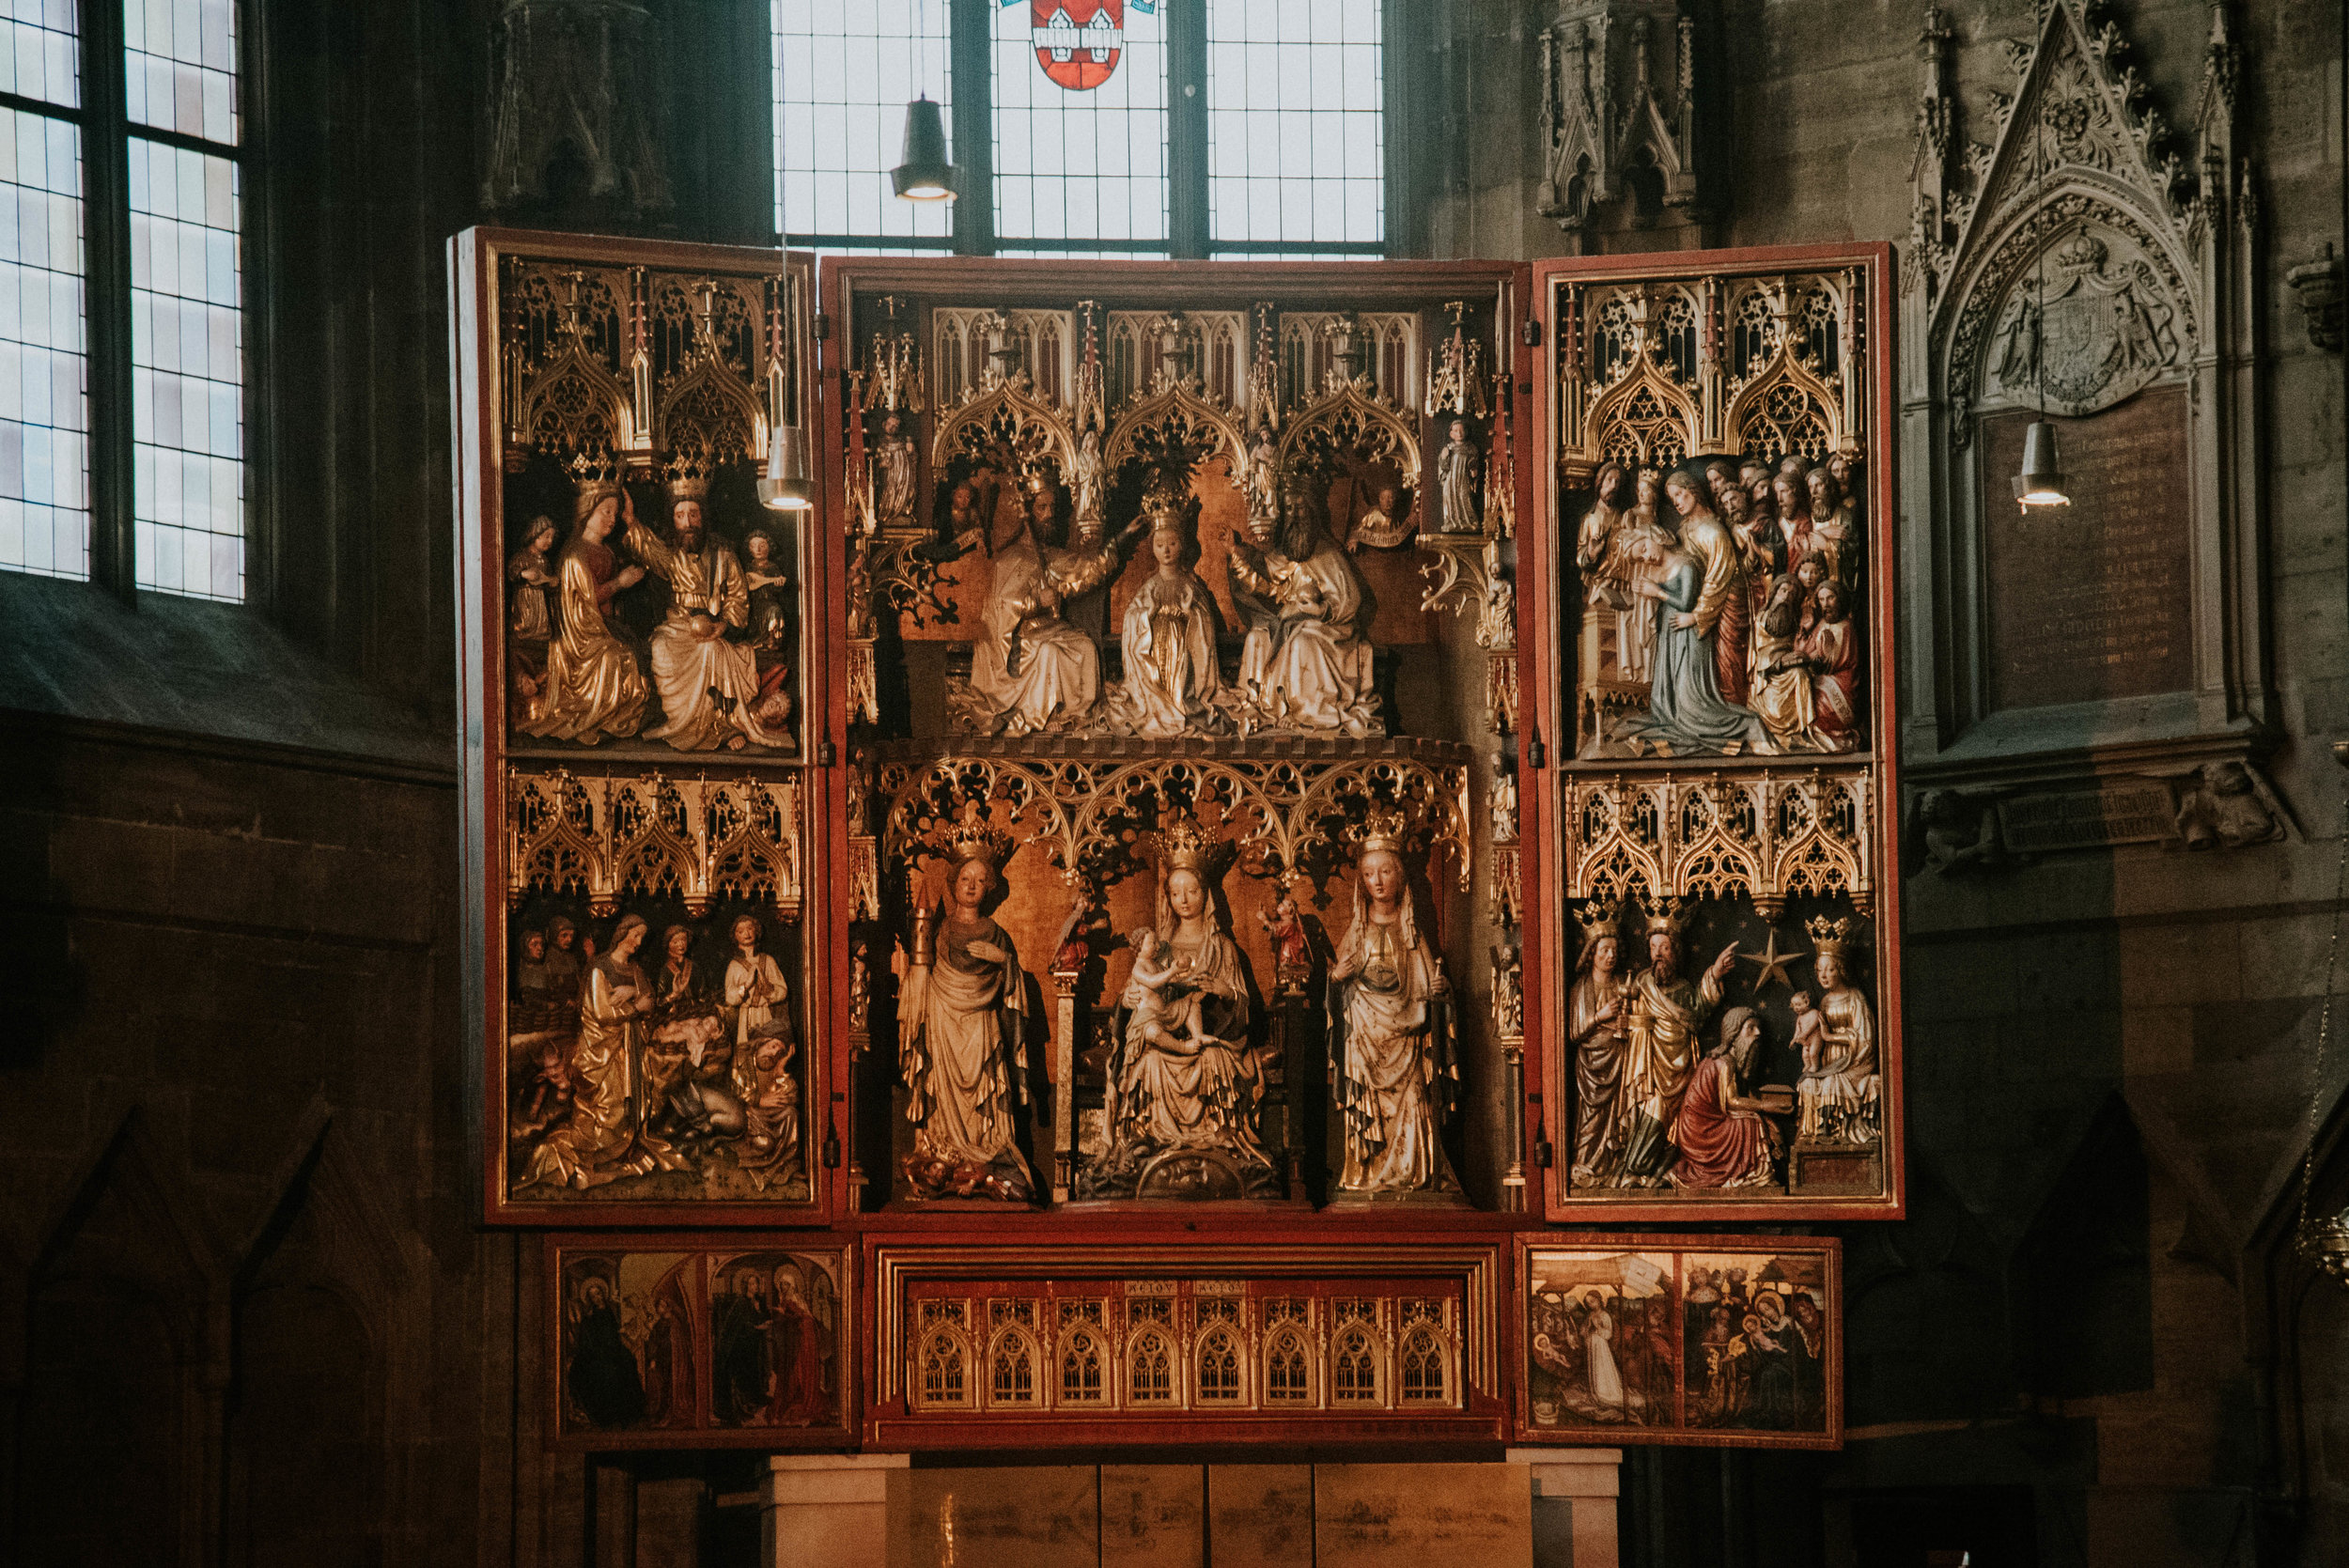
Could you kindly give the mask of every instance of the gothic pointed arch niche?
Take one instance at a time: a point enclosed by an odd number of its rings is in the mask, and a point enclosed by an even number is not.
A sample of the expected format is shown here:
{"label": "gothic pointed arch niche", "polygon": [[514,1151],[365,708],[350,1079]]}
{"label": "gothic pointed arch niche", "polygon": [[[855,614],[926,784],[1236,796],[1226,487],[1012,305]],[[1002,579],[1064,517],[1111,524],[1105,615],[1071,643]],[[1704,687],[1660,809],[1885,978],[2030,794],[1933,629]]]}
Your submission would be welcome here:
{"label": "gothic pointed arch niche", "polygon": [[[1938,9],[1928,9],[1909,264],[1903,276],[1904,478],[1909,493],[1933,500],[1905,516],[1906,548],[1943,564],[1923,586],[1934,635],[1909,641],[1904,738],[1922,782],[1959,778],[1996,760],[2003,778],[2055,782],[2112,768],[2098,756],[2124,737],[2136,768],[2246,764],[2271,718],[2258,460],[2252,424],[2259,325],[2252,294],[2259,252],[2257,171],[2234,142],[2239,58],[2227,4],[2210,5],[2201,85],[2191,121],[2174,131],[2152,97],[2121,23],[2086,0],[2053,0],[2030,38],[2004,40],[2015,81],[1980,106],[1964,105],[1947,86],[1950,33]],[[2050,525],[2022,520],[2006,491],[2025,427],[2044,411],[2059,425],[2074,504]]]}

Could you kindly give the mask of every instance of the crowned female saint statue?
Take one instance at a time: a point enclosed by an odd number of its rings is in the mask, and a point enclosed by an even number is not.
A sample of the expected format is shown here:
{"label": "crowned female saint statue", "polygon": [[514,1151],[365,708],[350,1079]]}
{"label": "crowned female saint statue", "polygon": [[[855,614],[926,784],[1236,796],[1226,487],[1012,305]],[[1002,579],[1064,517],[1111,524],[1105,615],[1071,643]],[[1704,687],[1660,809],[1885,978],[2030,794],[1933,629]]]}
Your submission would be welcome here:
{"label": "crowned female saint statue", "polygon": [[910,952],[900,946],[892,961],[899,981],[900,1076],[910,1091],[907,1116],[914,1127],[914,1152],[904,1164],[908,1184],[921,1196],[977,1196],[1024,1203],[1034,1192],[1032,1174],[1016,1139],[1015,1106],[1026,1099],[1027,978],[1009,933],[985,911],[1010,845],[972,801],[949,832],[944,899],[915,909]]}
{"label": "crowned female saint statue", "polygon": [[1255,1123],[1263,1076],[1249,1038],[1252,991],[1245,961],[1215,903],[1214,885],[1230,849],[1186,816],[1153,835],[1159,863],[1155,923],[1130,937],[1135,961],[1119,1007],[1118,1043],[1107,1066],[1105,1106],[1110,1149],[1087,1172],[1080,1189],[1088,1197],[1231,1198],[1262,1195],[1273,1189],[1277,1176],[1258,1140]]}
{"label": "crowned female saint statue", "polygon": [[1155,571],[1133,592],[1121,624],[1124,686],[1115,702],[1118,729],[1152,738],[1221,732],[1230,723],[1219,706],[1222,689],[1216,648],[1223,625],[1216,600],[1192,569],[1198,551],[1176,495],[1159,489],[1144,504]]}
{"label": "crowned female saint statue", "polygon": [[1815,1006],[1821,1022],[1817,1067],[1807,1067],[1797,1086],[1805,1127],[1816,1128],[1823,1141],[1858,1145],[1875,1144],[1880,1135],[1881,1109],[1880,1071],[1872,1006],[1865,993],[1850,984],[1846,965],[1856,943],[1851,935],[1852,921],[1821,916],[1809,922],[1819,996]]}
{"label": "crowned female saint statue", "polygon": [[1439,956],[1421,930],[1404,861],[1405,823],[1400,812],[1375,807],[1366,817],[1357,855],[1351,924],[1330,967],[1328,1002],[1331,1048],[1339,1066],[1343,1152],[1339,1191],[1359,1198],[1449,1197],[1459,1189],[1440,1138],[1456,1095],[1458,1074],[1450,987]]}

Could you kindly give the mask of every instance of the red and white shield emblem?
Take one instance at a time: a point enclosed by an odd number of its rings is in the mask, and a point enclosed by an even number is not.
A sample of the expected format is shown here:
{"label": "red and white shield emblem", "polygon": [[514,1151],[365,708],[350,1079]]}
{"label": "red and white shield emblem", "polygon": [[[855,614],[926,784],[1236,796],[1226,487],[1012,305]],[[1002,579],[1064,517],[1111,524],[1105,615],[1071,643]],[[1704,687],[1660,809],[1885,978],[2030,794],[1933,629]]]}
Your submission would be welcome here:
{"label": "red and white shield emblem", "polygon": [[1051,81],[1068,90],[1089,90],[1105,83],[1114,71],[1123,49],[1124,0],[1031,0],[1032,40],[1040,67]]}

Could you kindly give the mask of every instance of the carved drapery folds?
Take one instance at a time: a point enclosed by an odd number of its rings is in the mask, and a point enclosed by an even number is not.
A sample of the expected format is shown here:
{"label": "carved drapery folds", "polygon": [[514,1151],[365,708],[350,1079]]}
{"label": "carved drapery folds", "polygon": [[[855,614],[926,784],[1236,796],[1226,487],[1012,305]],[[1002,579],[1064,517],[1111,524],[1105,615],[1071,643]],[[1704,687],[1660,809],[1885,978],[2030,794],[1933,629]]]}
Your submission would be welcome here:
{"label": "carved drapery folds", "polygon": [[[2166,677],[2170,691],[2139,694],[2128,725],[2135,739],[2214,744],[2230,734],[2238,758],[2269,708],[2263,668],[2266,618],[2256,526],[2260,468],[2251,432],[2258,213],[2255,168],[2234,145],[2239,58],[2225,4],[2213,5],[2191,123],[2174,131],[2153,98],[2121,25],[2092,0],[2052,0],[2032,37],[2003,41],[2014,87],[1969,107],[1952,91],[1948,16],[1928,8],[1919,44],[1921,74],[1910,246],[1902,275],[1906,488],[1944,507],[1912,511],[1910,548],[1937,547],[1954,563],[1931,584],[1937,636],[1913,642],[1908,727],[1928,778],[1960,734],[1987,721],[2015,735],[2005,749],[2058,751],[2099,731],[2094,722],[1999,702],[2001,650],[1983,631],[1996,574],[1986,563],[2011,502],[1986,454],[1992,425],[2048,413],[2085,419],[2165,388],[2182,389],[2158,503],[2132,508],[2191,564],[2192,604],[2179,621],[2191,644],[2190,673]],[[2099,424],[2064,433],[2067,466],[2103,484],[2129,461],[2098,450]],[[2076,505],[2072,523],[2102,525]]]}
{"label": "carved drapery folds", "polygon": [[1537,207],[1569,234],[1585,237],[1599,222],[1602,210],[1627,200],[1635,219],[1652,220],[1671,209],[1690,219],[1699,199],[1695,23],[1673,0],[1567,0],[1540,37],[1545,173]]}

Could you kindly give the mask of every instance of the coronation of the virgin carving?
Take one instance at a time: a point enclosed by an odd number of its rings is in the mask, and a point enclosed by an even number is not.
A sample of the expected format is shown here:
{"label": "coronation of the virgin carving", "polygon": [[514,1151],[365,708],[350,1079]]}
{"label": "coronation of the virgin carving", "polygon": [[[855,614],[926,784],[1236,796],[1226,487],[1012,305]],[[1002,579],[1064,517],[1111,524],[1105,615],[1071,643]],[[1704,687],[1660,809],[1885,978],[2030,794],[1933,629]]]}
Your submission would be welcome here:
{"label": "coronation of the virgin carving", "polygon": [[851,1019],[858,1063],[851,1178],[872,1206],[1225,1201],[1270,1205],[1514,1203],[1523,1185],[1515,1119],[1470,1126],[1464,1086],[1513,1083],[1522,1042],[1516,815],[1471,806],[1472,790],[1516,790],[1515,464],[1502,363],[1514,332],[1510,272],[1491,268],[1472,299],[1386,283],[1345,307],[1292,273],[1172,305],[1104,286],[1089,296],[895,266],[846,283],[852,355],[845,446],[849,569]]}

